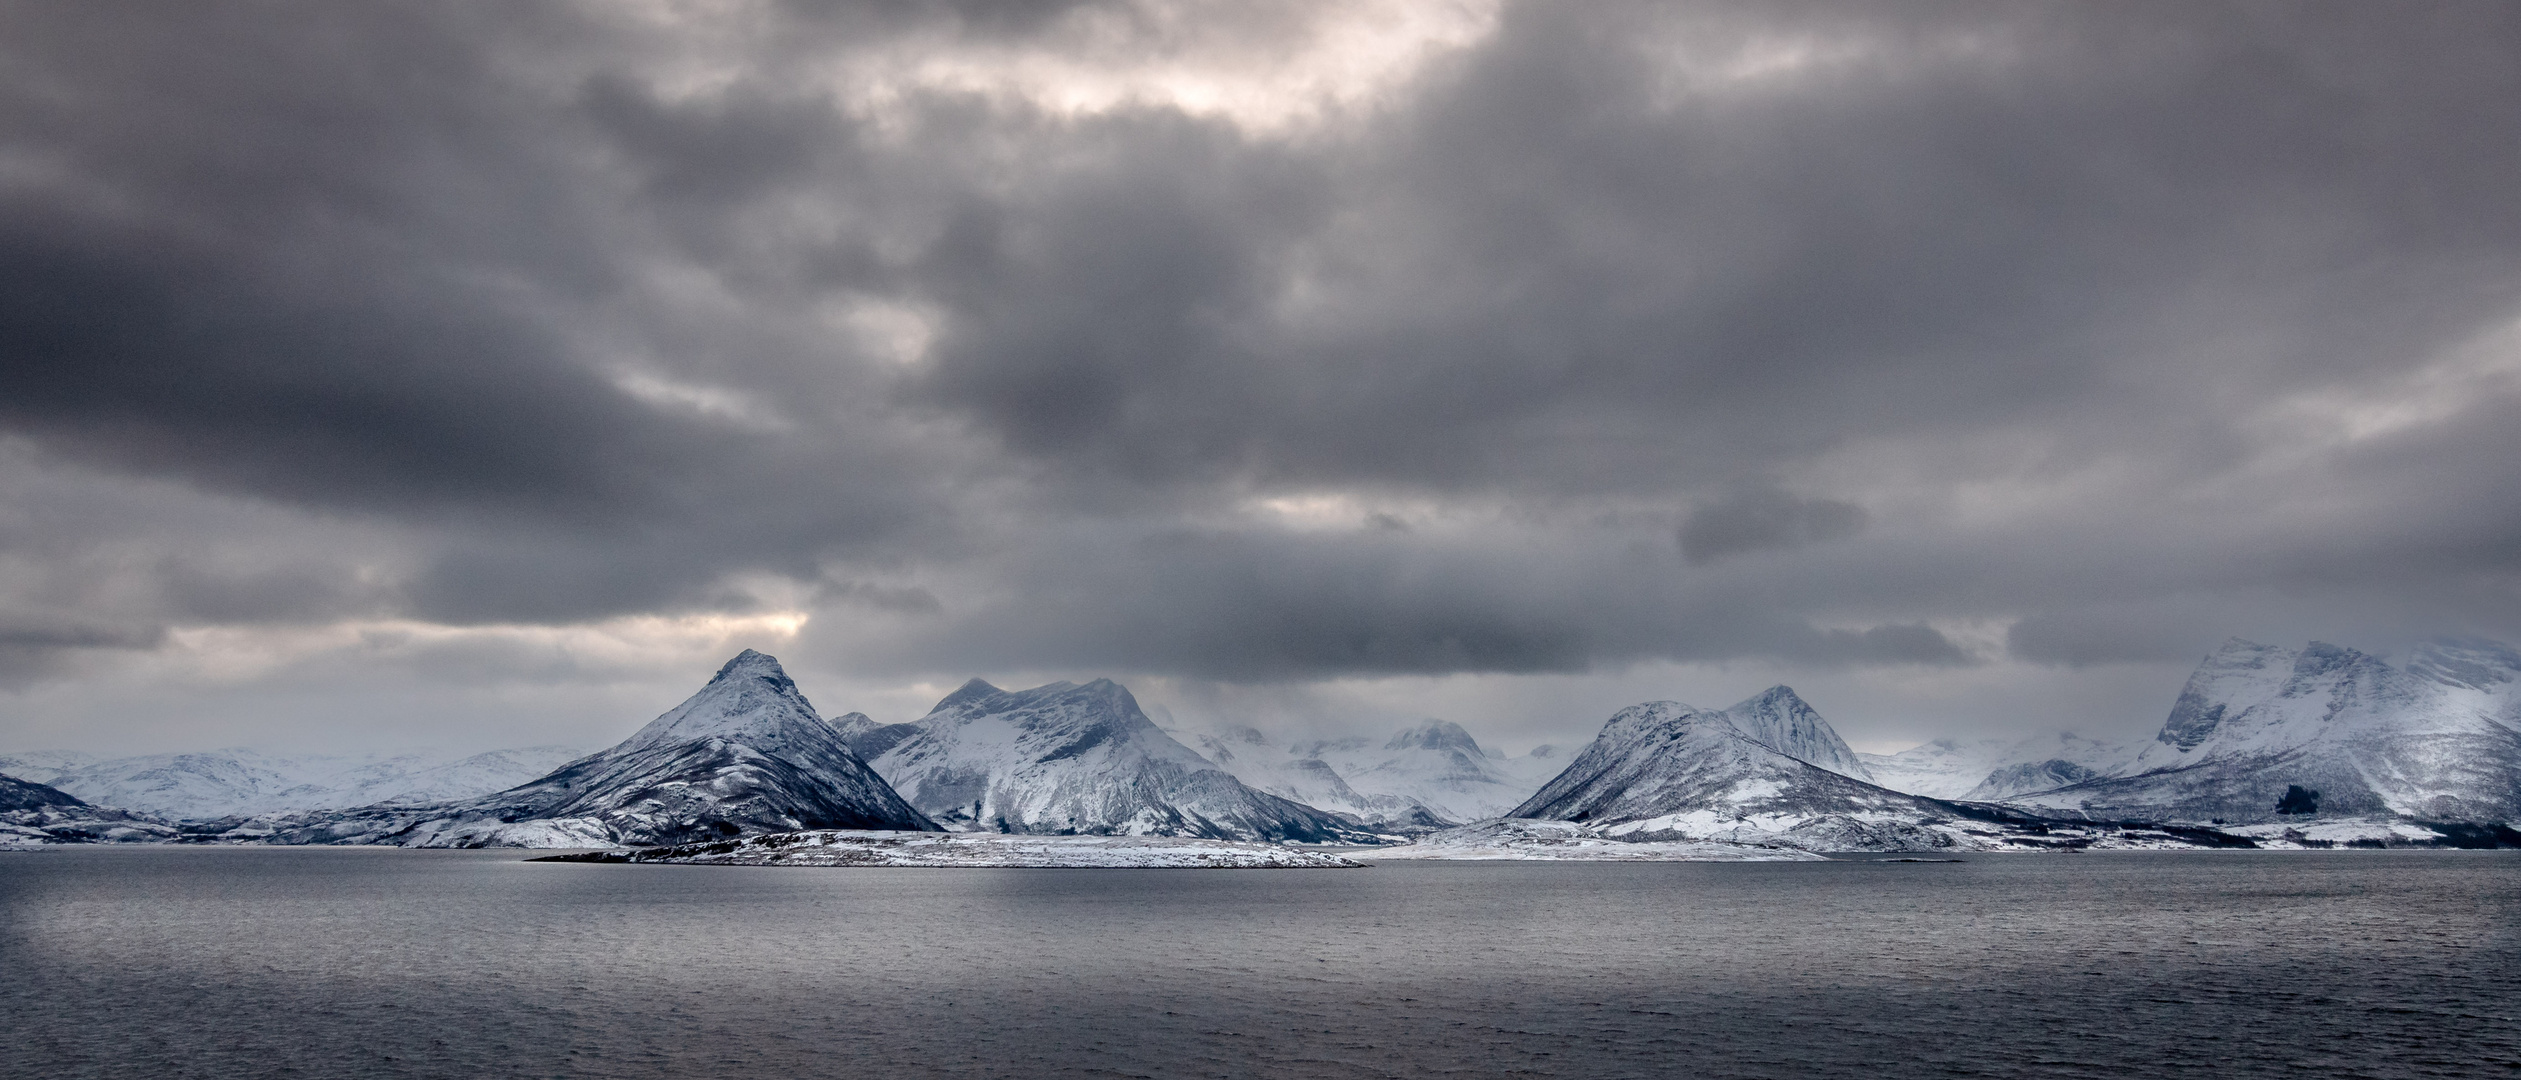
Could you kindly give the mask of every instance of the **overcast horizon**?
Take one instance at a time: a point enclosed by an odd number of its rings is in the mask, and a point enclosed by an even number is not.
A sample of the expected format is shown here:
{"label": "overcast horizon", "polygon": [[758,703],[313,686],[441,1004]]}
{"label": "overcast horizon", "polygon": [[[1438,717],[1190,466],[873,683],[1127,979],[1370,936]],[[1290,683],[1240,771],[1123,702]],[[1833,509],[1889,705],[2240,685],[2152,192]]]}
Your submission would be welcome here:
{"label": "overcast horizon", "polygon": [[2434,636],[2521,636],[2521,6],[2477,4],[1066,4],[658,3],[0,5],[0,752],[606,745],[682,699],[742,647],[777,654],[822,711],[910,720],[970,676],[1008,686],[1113,677],[1168,725],[1376,735],[1433,716],[1510,751],[1584,741],[1615,709],[1655,698],[1719,707],[1785,682],[1865,751],[1953,736],[2151,733],[2199,658],[2228,637],[2394,653]]}

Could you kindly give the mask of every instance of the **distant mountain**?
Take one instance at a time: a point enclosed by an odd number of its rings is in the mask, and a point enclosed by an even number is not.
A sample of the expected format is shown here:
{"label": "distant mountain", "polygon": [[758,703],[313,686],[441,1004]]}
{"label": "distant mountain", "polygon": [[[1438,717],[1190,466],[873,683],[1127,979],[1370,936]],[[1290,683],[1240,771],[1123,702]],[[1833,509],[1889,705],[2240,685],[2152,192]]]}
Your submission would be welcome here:
{"label": "distant mountain", "polygon": [[880,726],[852,722],[842,729],[864,746],[884,746],[870,763],[912,805],[952,830],[973,831],[1187,836],[1233,840],[1372,840],[1358,823],[1289,799],[1256,791],[1156,727],[1125,688],[1107,679],[1080,685],[1064,682],[1011,692],[974,678],[913,724]]}
{"label": "distant mountain", "polygon": [[2511,648],[2490,642],[2441,643],[2415,652],[2406,671],[2354,649],[2316,642],[2298,650],[2233,640],[2205,659],[2183,690],[2160,732],[2119,774],[2014,797],[2011,803],[2051,811],[2196,822],[2307,824],[2325,817],[2393,817],[2442,822],[2507,823],[2521,820],[2521,733],[2510,718],[2514,677],[2521,669]]}
{"label": "distant mountain", "polygon": [[935,831],[936,825],[910,807],[845,744],[839,731],[823,721],[774,658],[748,649],[731,660],[698,693],[608,750],[569,763],[540,779],[483,797],[435,806],[376,806],[244,824],[242,833],[267,830],[272,841],[286,843],[387,843],[408,846],[598,846],[680,843],[725,836],[807,829],[885,829]]}
{"label": "distant mountain", "polygon": [[81,800],[50,786],[0,774],[0,811],[32,810],[52,806],[77,807],[88,805]]}
{"label": "distant mountain", "polygon": [[74,796],[47,785],[0,774],[0,849],[71,843],[119,842],[158,842],[173,838],[178,831],[167,823],[115,809],[92,806]]}
{"label": "distant mountain", "polygon": [[1381,830],[1408,834],[1497,816],[1522,801],[1565,764],[1549,747],[1540,748],[1537,756],[1510,758],[1484,749],[1459,724],[1430,719],[1380,741],[1361,738],[1299,741],[1283,746],[1252,727],[1197,738],[1202,752],[1249,786],[1319,808],[1356,816]]}
{"label": "distant mountain", "polygon": [[0,770],[37,778],[87,801],[168,818],[202,820],[301,810],[356,807],[381,803],[426,804],[448,802],[498,791],[541,776],[584,752],[575,748],[545,746],[492,751],[459,759],[440,754],[284,755],[245,749],[111,758],[59,752],[0,756]]}
{"label": "distant mountain", "polygon": [[[1561,774],[1511,813],[1512,817],[1571,821],[1591,826],[1603,836],[1631,840],[1711,840],[1779,846],[1811,851],[1922,850],[2000,846],[2016,815],[1902,794],[1832,770],[1778,750],[1769,740],[1788,742],[1825,757],[1845,744],[1809,706],[1793,708],[1774,690],[1751,700],[1769,705],[1743,710],[1709,710],[1669,701],[1647,702],[1619,711]],[[1792,717],[1791,729],[1783,736],[1768,718]]]}
{"label": "distant mountain", "polygon": [[2138,748],[2121,743],[2095,740],[2071,733],[2055,733],[2019,739],[1937,740],[1891,755],[1859,754],[1873,779],[1885,787],[1912,794],[1949,799],[1999,800],[2013,795],[2121,773],[2132,761]]}
{"label": "distant mountain", "polygon": [[916,723],[878,724],[861,712],[852,712],[831,720],[832,725],[840,732],[843,738],[862,759],[872,761],[905,739],[921,730]]}
{"label": "distant mountain", "polygon": [[[1429,832],[1453,823],[1413,800],[1389,794],[1367,794],[1354,789],[1336,769],[1309,750],[1280,746],[1256,728],[1243,727],[1220,733],[1193,736],[1200,753],[1252,789],[1332,813],[1352,817],[1379,832],[1406,835]],[[1366,740],[1344,740],[1364,744]]]}

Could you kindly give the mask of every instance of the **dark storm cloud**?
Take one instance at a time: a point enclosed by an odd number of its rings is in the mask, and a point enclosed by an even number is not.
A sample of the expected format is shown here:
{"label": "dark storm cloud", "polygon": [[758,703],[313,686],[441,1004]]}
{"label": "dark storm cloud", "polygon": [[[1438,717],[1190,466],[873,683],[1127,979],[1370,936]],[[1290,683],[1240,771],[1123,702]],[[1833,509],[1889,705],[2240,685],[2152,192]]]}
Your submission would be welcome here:
{"label": "dark storm cloud", "polygon": [[1677,537],[1688,562],[1700,565],[1733,554],[1768,549],[1786,549],[1855,536],[1868,520],[1865,510],[1856,504],[1824,499],[1803,499],[1771,486],[1744,486],[1693,509]]}
{"label": "dark storm cloud", "polygon": [[[2291,627],[2320,618],[2264,596],[2396,596],[2330,607],[2354,626],[2508,633],[2521,530],[2509,501],[2509,325],[2521,312],[2521,13],[2496,5],[1508,5],[1491,31],[1353,113],[1284,131],[1145,95],[1096,109],[922,76],[930,59],[1013,73],[1025,55],[1067,60],[1074,81],[1214,45],[1196,23],[1237,18],[1227,44],[1293,65],[1331,4],[1163,18],[1133,4],[752,7],[679,23],[603,6],[16,7],[0,40],[0,425],[41,451],[11,468],[102,468],[366,531],[276,565],[186,560],[177,540],[112,563],[47,555],[96,532],[67,513],[6,530],[11,608],[59,614],[52,596],[110,595],[136,627],[379,616],[528,623],[806,603],[851,626],[827,647],[892,672],[1065,664],[1255,680],[1401,672],[1564,671],[1651,659],[1950,665],[1979,660],[1937,625],[2011,623],[2010,656],[2058,665],[2150,660],[2242,609]],[[157,639],[32,630],[22,653]]]}
{"label": "dark storm cloud", "polygon": [[1327,672],[1381,675],[1470,671],[1560,673],[1646,659],[1716,660],[1749,655],[1811,664],[1967,664],[1973,660],[1932,626],[1902,623],[1853,629],[1819,629],[1738,588],[1696,588],[1670,548],[1565,538],[1501,527],[1490,540],[1450,541],[1368,527],[1363,534],[1292,535],[1269,532],[1175,532],[1132,541],[1102,531],[1033,537],[1022,553],[990,576],[1023,584],[997,596],[942,597],[945,622],[834,630],[828,640],[843,655],[877,670],[897,665],[983,672],[1040,666],[1089,670],[1151,670],[1233,681],[1300,679]]}
{"label": "dark storm cloud", "polygon": [[[1783,18],[1746,9],[1666,27],[1660,10],[1513,8],[1500,37],[1341,159],[1364,203],[1309,263],[1279,266],[1291,222],[1244,209],[1206,152],[1169,171],[1136,162],[1112,183],[1030,185],[990,235],[1028,230],[1029,258],[976,248],[989,303],[948,285],[949,302],[979,319],[944,343],[930,385],[1027,451],[1102,469],[1237,467],[1292,481],[1663,489],[1685,474],[1798,456],[1850,436],[2179,409],[2180,371],[2200,342],[2240,333],[2274,339],[2232,365],[2268,379],[2309,378],[2437,348],[2506,308],[2521,223],[2499,185],[2518,163],[2510,147],[2426,136],[2510,121],[2508,66],[2446,26],[2362,18],[2293,21],[2228,9],[2112,13],[1830,9]],[[1746,44],[1778,31],[1876,53],[1799,77],[1655,107],[1675,61],[1634,42],[1695,36]],[[1334,297],[1316,322],[1273,322],[1267,308],[1290,273]],[[2472,62],[2471,77],[2412,72],[2404,92],[2374,93],[2437,46]],[[1245,151],[1232,176],[1268,176],[1267,155]]]}
{"label": "dark storm cloud", "polygon": [[127,650],[153,647],[163,639],[163,632],[156,627],[99,627],[91,623],[67,622],[57,625],[0,625],[0,687],[15,689],[51,669],[58,657],[67,651],[107,649]]}

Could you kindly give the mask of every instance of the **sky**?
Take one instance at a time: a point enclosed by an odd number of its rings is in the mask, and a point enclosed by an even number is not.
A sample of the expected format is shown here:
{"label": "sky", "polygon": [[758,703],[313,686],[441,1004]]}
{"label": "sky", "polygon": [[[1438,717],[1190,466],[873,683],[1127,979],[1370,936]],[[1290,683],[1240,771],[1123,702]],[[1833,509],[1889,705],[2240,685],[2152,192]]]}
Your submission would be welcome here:
{"label": "sky", "polygon": [[2445,3],[955,3],[591,2],[0,5],[0,750],[604,746],[675,703],[742,647],[777,654],[823,711],[911,720],[959,682],[1119,678],[1166,724],[1372,734],[1438,716],[1508,750],[1584,740],[1617,707],[1658,698],[1719,707],[1783,681],[1868,751],[1944,736],[2152,732],[2200,656],[2229,637],[2393,651],[2438,635],[2521,636],[2521,5]]}

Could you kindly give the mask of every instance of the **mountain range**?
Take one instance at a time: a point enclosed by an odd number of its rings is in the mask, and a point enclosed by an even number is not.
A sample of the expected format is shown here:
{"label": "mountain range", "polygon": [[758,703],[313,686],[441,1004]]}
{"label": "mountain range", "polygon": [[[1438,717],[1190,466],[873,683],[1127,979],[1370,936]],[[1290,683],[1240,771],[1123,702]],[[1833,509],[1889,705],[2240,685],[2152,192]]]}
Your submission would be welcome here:
{"label": "mountain range", "polygon": [[667,845],[743,834],[811,829],[878,829],[934,831],[938,826],[907,804],[850,749],[837,729],[822,719],[773,657],[748,649],[727,662],[700,691],[611,748],[573,761],[538,779],[485,796],[439,805],[393,805],[261,817],[230,823],[224,835],[283,843],[380,843],[419,847]]}
{"label": "mountain range", "polygon": [[1589,851],[1597,842],[1715,843],[1813,851],[2059,846],[2058,835],[2125,840],[2144,822],[2163,843],[2510,840],[2521,815],[2521,653],[2494,641],[2446,640],[2415,649],[2402,665],[2324,642],[2291,649],[2233,640],[2203,660],[2153,740],[2125,746],[2063,734],[2016,740],[1940,740],[1893,755],[1858,755],[1794,690],[1780,685],[1719,711],[1659,700],[1622,709],[1575,755],[1545,746],[1517,759],[1484,748],[1461,726],[1431,719],[1388,737],[1278,742],[1249,727],[1179,739],[1150,720],[1129,691],[1108,679],[1008,691],[974,678],[913,723],[879,724],[860,713],[825,721],[771,656],[745,650],[695,694],[611,748],[550,766],[550,748],[460,758],[291,759],[239,752],[106,760],[58,754],[0,759],[27,780],[0,779],[0,843],[170,839],[431,846],[598,846],[684,844],[765,833],[842,829],[1180,837],[1242,842],[1379,843],[1502,818],[1560,821],[1592,838],[1577,842],[1488,825],[1463,851],[1518,845]]}
{"label": "mountain range", "polygon": [[1870,777],[1880,784],[1904,792],[1937,798],[1994,801],[2097,777],[2119,768],[2136,753],[2137,747],[2129,743],[2090,739],[2068,731],[2013,739],[1938,739],[1892,755],[1858,754]]}
{"label": "mountain range", "polygon": [[2491,643],[2441,643],[2417,649],[2404,669],[2357,650],[2318,642],[2293,650],[2234,639],[2205,659],[2186,685],[2155,739],[2128,758],[2072,782],[2009,797],[2013,804],[2046,812],[2240,825],[2313,821],[2323,816],[2451,822],[2521,821],[2521,730],[2515,727],[2512,688],[2521,673],[2521,657]]}
{"label": "mountain range", "polygon": [[94,803],[163,817],[203,819],[387,804],[423,805],[455,801],[502,790],[539,777],[584,754],[583,749],[552,745],[497,750],[461,757],[425,752],[376,753],[356,755],[271,754],[249,749],[111,758],[61,752],[0,756],[0,773],[36,780]]}
{"label": "mountain range", "polygon": [[1893,791],[1863,779],[1864,767],[1830,726],[1789,688],[1780,686],[1720,711],[1669,701],[1648,702],[1620,710],[1563,771],[1508,816],[1574,822],[1609,838],[1636,841],[1714,841],[1814,851],[1915,850],[1998,847],[2024,816]]}
{"label": "mountain range", "polygon": [[159,842],[174,839],[179,830],[163,822],[117,809],[93,806],[57,788],[0,774],[0,849],[30,847],[62,843],[125,842]]}
{"label": "mountain range", "polygon": [[1505,814],[1566,764],[1566,755],[1554,746],[1541,746],[1518,758],[1483,749],[1463,727],[1447,721],[1427,720],[1381,741],[1360,737],[1280,743],[1251,726],[1195,737],[1204,755],[1252,787],[1284,798],[1355,817],[1380,832],[1407,836]]}
{"label": "mountain range", "polygon": [[1361,823],[1294,800],[1253,789],[1157,727],[1125,688],[1104,678],[1081,685],[1063,682],[1012,692],[975,678],[939,702],[925,718],[908,724],[878,726],[853,713],[839,729],[910,804],[952,830],[1012,833],[1167,835],[1227,840],[1374,841]]}

